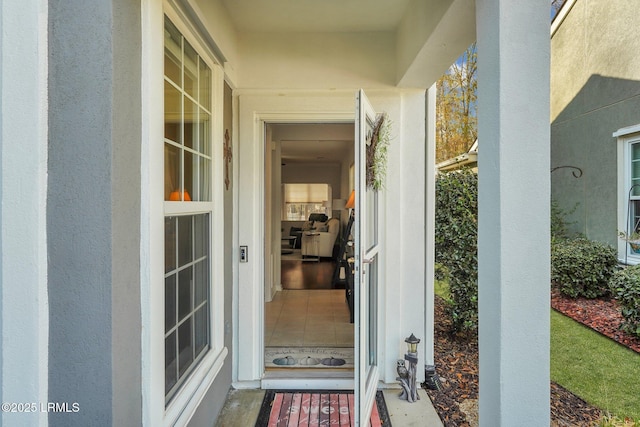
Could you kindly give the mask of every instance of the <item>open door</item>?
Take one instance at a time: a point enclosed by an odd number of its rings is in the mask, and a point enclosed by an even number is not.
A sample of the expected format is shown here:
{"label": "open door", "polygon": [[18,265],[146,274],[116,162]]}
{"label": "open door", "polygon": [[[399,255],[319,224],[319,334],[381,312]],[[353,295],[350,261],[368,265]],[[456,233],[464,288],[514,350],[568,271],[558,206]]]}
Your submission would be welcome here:
{"label": "open door", "polygon": [[355,151],[355,192],[356,196],[355,207],[356,212],[354,234],[355,250],[354,299],[355,305],[355,376],[356,424],[361,426],[368,425],[375,398],[379,376],[377,355],[378,351],[378,276],[379,254],[378,229],[378,192],[367,187],[366,174],[366,160],[367,146],[371,144],[376,114],[362,89],[356,94]]}

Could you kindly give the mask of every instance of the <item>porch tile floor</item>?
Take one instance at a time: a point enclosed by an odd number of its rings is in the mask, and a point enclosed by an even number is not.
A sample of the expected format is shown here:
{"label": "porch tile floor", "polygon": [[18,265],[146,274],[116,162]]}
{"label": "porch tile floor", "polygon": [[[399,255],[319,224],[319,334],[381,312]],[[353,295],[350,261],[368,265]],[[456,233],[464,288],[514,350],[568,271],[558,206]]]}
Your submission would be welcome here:
{"label": "porch tile floor", "polygon": [[315,346],[338,347],[352,347],[354,338],[353,324],[349,323],[349,313],[347,304],[345,300],[345,290],[285,290],[278,292],[272,301],[265,304],[265,346]]}

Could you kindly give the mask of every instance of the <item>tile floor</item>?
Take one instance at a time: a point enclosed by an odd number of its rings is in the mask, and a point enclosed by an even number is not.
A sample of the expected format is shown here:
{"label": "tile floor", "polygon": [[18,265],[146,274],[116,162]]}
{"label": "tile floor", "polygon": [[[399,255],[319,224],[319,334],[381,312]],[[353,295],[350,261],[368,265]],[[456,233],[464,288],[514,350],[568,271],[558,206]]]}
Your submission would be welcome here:
{"label": "tile floor", "polygon": [[349,323],[349,313],[344,290],[284,290],[277,293],[272,302],[265,303],[265,346],[316,346],[339,347],[353,347],[354,333],[353,324]]}

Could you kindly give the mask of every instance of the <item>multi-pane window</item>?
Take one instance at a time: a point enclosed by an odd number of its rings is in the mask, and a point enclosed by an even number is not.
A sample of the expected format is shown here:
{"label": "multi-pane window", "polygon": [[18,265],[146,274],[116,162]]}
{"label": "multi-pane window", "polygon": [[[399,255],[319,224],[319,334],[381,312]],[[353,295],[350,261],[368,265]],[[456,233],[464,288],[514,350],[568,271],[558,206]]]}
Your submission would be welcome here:
{"label": "multi-pane window", "polygon": [[165,400],[168,404],[211,347],[211,247],[210,234],[212,215],[211,205],[212,147],[211,131],[212,121],[212,70],[172,23],[165,16],[164,97],[164,192],[165,208],[164,212],[165,232],[164,304],[165,384]]}
{"label": "multi-pane window", "polygon": [[209,281],[210,275],[209,214],[173,216],[165,217],[165,394],[168,401],[195,364],[206,352],[209,347]]}
{"label": "multi-pane window", "polygon": [[629,218],[628,231],[632,232],[640,232],[640,141],[635,141],[630,144],[629,160],[630,162],[629,169],[630,173],[629,192]]}
{"label": "multi-pane window", "polygon": [[165,200],[176,201],[211,201],[210,179],[211,159],[211,107],[212,103],[211,88],[211,70],[194,49],[169,20],[165,18],[164,97],[165,121],[164,141],[165,147]]}

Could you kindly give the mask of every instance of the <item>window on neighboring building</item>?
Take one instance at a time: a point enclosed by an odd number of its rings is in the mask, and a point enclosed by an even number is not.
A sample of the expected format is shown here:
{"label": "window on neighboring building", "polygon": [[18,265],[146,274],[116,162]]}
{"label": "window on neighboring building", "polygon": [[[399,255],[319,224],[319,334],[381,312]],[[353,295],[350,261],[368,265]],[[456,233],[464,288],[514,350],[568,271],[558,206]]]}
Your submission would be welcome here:
{"label": "window on neighboring building", "polygon": [[166,16],[165,18],[164,100],[164,142],[165,256],[164,311],[165,327],[164,331],[165,363],[165,402],[169,402],[211,347],[211,244],[210,237],[212,205],[211,181],[212,171],[211,159],[212,147],[211,131],[212,105],[212,70]]}
{"label": "window on neighboring building", "polygon": [[[629,234],[640,233],[640,124],[620,129],[612,134],[617,138],[618,144],[618,214],[617,226],[619,231]],[[640,260],[640,248],[635,243],[631,244],[624,239],[618,239],[618,257],[621,262],[629,264],[637,264]]]}
{"label": "window on neighboring building", "polygon": [[327,184],[314,184],[295,183],[291,184],[284,184],[283,211],[283,220],[296,221],[306,221],[311,213],[322,213],[326,214],[331,211],[330,200],[331,202],[331,187]]}
{"label": "window on neighboring building", "polygon": [[629,142],[629,179],[628,183],[629,187],[629,216],[628,231],[637,233],[640,232],[640,140],[634,140]]}

